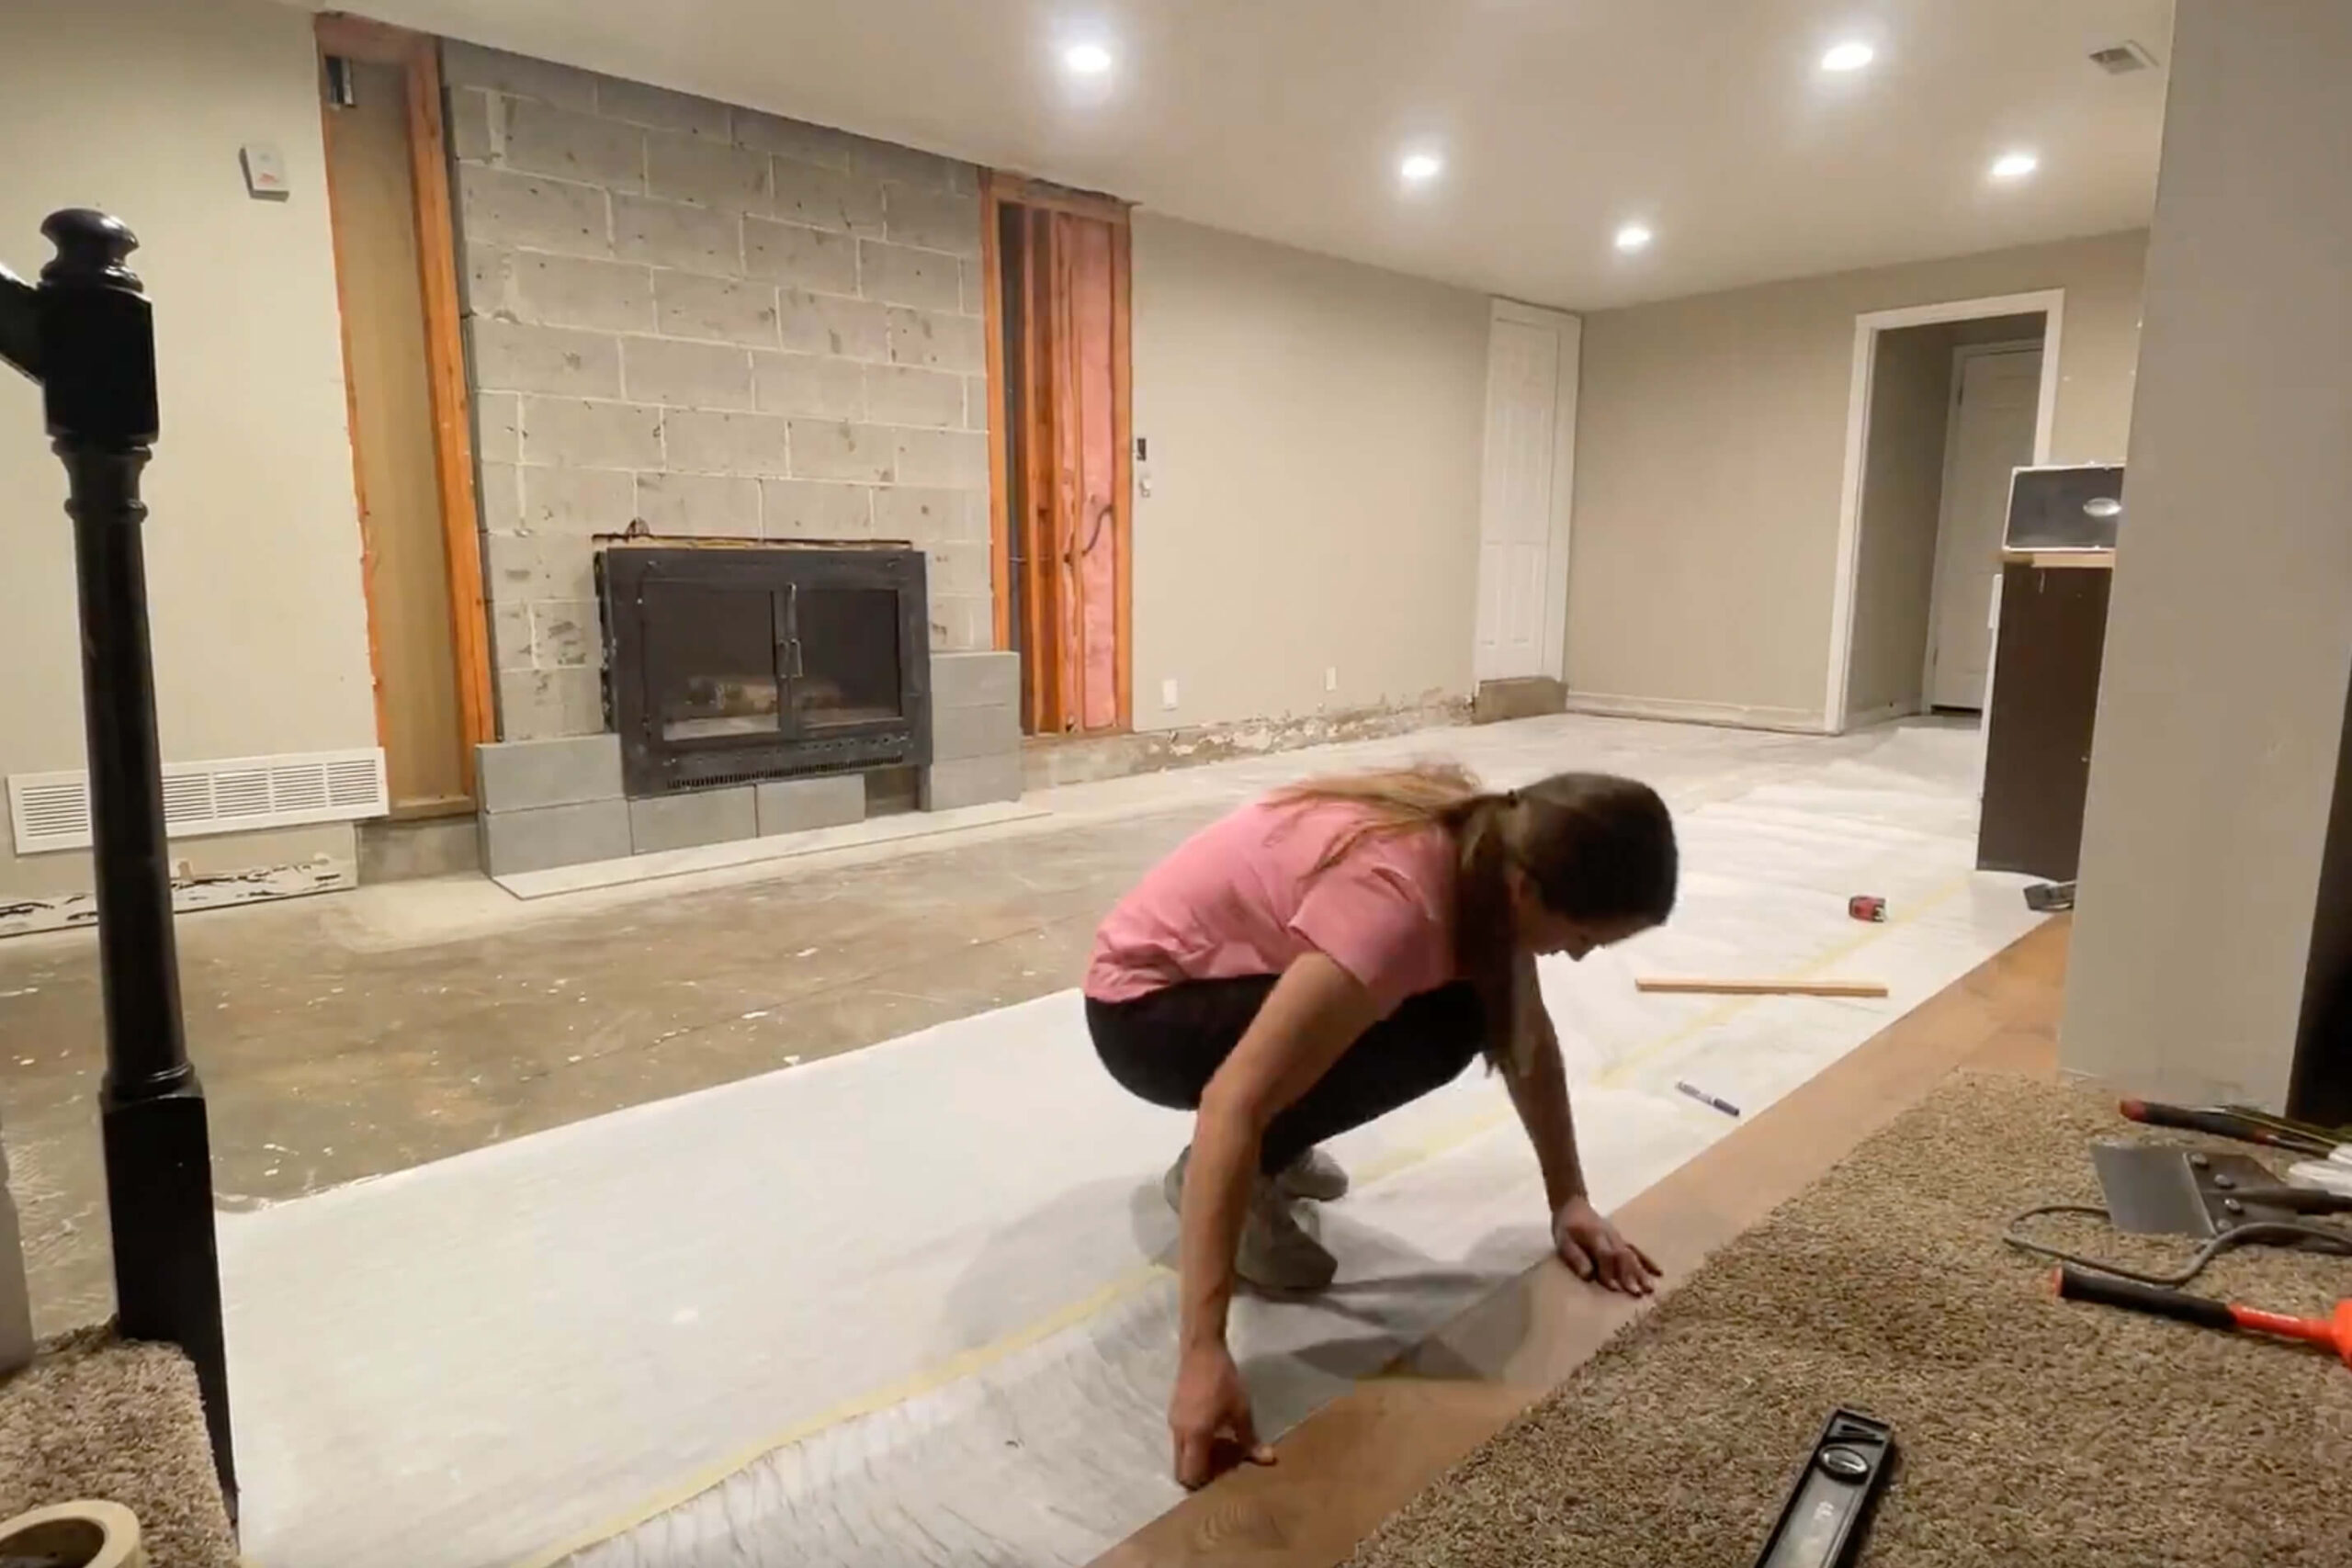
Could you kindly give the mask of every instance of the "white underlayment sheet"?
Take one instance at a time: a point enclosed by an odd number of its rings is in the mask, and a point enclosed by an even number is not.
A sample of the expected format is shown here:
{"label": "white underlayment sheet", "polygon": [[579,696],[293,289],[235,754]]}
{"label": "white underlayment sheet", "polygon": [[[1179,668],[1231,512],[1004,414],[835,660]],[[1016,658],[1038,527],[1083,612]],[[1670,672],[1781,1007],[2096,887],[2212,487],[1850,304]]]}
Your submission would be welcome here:
{"label": "white underlayment sheet", "polygon": [[[843,1057],[626,1111],[220,1223],[247,1551],[261,1568],[455,1568],[563,1559],[600,1567],[1082,1563],[1172,1503],[1162,1408],[1172,1359],[1171,1220],[1156,1189],[1186,1121],[1125,1099],[1093,1061],[1075,997],[1067,994],[959,1021]],[[1586,1164],[1603,1205],[1623,1201],[1736,1125],[1673,1091],[1686,1078],[1753,1113],[2030,927],[2013,878],[1973,877],[1973,735],[1923,728],[1818,768],[1683,811],[1685,895],[1674,925],[1620,952],[1544,968],[1545,991],[1569,1046]],[[1361,1184],[1322,1224],[1341,1261],[1340,1285],[1313,1302],[1238,1303],[1233,1334],[1268,1434],[1281,1431],[1544,1255],[1541,1183],[1498,1083],[1475,1075],[1334,1146]],[[1640,998],[1633,973],[1782,974],[1811,970],[1887,979],[1888,1002]],[[1883,928],[1844,920],[1849,893],[1886,895],[1897,919]]]}

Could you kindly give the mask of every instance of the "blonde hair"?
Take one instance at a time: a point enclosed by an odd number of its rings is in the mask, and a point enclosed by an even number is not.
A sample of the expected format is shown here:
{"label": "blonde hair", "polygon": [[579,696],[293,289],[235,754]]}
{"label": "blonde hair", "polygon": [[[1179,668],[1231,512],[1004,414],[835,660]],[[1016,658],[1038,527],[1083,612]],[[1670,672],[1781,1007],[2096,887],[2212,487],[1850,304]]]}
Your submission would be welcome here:
{"label": "blonde hair", "polygon": [[1482,794],[1480,783],[1468,770],[1453,763],[1428,762],[1404,768],[1318,778],[1279,791],[1273,798],[1279,805],[1344,804],[1361,808],[1363,819],[1336,837],[1315,869],[1328,869],[1368,839],[1393,837],[1444,824],[1448,817]]}
{"label": "blonde hair", "polygon": [[1516,975],[1518,953],[1510,872],[1514,866],[1549,910],[1576,919],[1663,924],[1674,904],[1679,861],[1669,813],[1654,790],[1634,781],[1606,774],[1561,773],[1519,791],[1492,792],[1458,764],[1431,761],[1400,769],[1321,778],[1284,789],[1273,797],[1278,805],[1344,804],[1360,809],[1362,820],[1336,837],[1314,869],[1318,874],[1367,841],[1436,829],[1450,836],[1455,854],[1454,907],[1451,913],[1457,969],[1479,997],[1486,1020],[1485,1051],[1490,1065],[1524,1077],[1536,1031],[1520,1028]]}

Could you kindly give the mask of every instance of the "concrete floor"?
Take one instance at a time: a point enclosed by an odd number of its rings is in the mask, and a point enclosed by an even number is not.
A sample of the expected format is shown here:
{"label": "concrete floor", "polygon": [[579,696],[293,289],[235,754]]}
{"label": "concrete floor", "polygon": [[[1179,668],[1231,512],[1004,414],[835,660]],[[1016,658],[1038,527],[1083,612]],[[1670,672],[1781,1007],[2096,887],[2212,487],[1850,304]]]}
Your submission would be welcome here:
{"label": "concrete floor", "polygon": [[[1399,762],[1502,740],[1511,726],[1384,739],[1045,791],[1030,797],[1055,813],[1043,822],[524,904],[476,876],[407,884],[183,918],[178,932],[187,1032],[209,1100],[216,1185],[225,1208],[278,1201],[610,1111],[849,1050],[1076,984],[1100,913],[1162,853],[1238,799],[1319,770]],[[94,940],[85,931],[0,942],[0,1113],[24,1226],[37,1329],[45,1334],[105,1317],[112,1305],[96,1103],[103,1057]],[[1683,810],[1700,790],[1737,787],[1871,748],[1870,733],[1831,740],[1591,719],[1527,720],[1559,766],[1614,768],[1651,779]]]}
{"label": "concrete floor", "polygon": [[[217,1186],[224,1207],[284,1200],[578,1120],[850,1049],[1075,984],[1101,910],[1159,856],[1219,808],[1212,802],[1121,820],[910,853],[861,865],[780,868],[763,882],[686,890],[666,884],[621,901],[584,897],[585,913],[513,904],[506,928],[418,939],[438,898],[478,910],[476,878],[452,889],[409,885],[185,918],[178,926],[187,1037],[209,1094]],[[0,944],[0,1106],[27,1241],[38,1330],[45,1334],[107,1315],[112,1296],[95,1100],[103,1061],[95,945],[84,932]]]}

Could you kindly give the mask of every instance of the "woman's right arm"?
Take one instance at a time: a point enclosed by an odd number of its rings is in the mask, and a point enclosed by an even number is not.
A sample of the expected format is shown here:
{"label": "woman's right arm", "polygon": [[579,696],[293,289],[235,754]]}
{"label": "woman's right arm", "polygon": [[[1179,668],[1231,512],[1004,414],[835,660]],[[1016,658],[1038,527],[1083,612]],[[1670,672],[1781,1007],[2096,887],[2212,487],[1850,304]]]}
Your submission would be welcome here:
{"label": "woman's right arm", "polygon": [[1377,1018],[1377,1005],[1364,987],[1329,956],[1311,952],[1294,962],[1278,979],[1250,1027],[1203,1091],[1185,1178],[1180,1221],[1180,1366],[1170,1416],[1177,1478],[1191,1488],[1211,1478],[1216,1439],[1228,1437],[1259,1463],[1272,1459],[1254,1438],[1247,1398],[1226,1343],[1227,1316],[1235,1281],[1235,1258],[1264,1133],[1275,1115],[1301,1098]]}

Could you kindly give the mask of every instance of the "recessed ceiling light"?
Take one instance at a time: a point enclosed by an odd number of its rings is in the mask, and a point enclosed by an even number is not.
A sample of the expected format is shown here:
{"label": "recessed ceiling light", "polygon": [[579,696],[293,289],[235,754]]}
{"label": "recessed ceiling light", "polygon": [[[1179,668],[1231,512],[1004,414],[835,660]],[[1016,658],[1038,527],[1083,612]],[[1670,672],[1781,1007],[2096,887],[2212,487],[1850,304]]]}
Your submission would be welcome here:
{"label": "recessed ceiling light", "polygon": [[1627,222],[1616,231],[1613,241],[1616,250],[1628,253],[1636,252],[1649,246],[1654,237],[1653,231],[1640,222]]}
{"label": "recessed ceiling light", "polygon": [[1848,40],[1837,44],[1826,52],[1819,62],[1822,70],[1834,73],[1853,72],[1868,65],[1874,58],[1875,51],[1871,44],[1858,40]]}
{"label": "recessed ceiling light", "polygon": [[1432,152],[1421,151],[1407,154],[1401,161],[1399,166],[1400,176],[1408,183],[1420,184],[1432,179],[1442,173],[1444,165],[1442,157]]}
{"label": "recessed ceiling light", "polygon": [[1114,62],[1110,51],[1100,43],[1083,42],[1071,45],[1064,50],[1062,57],[1065,67],[1075,75],[1096,76],[1107,73]]}
{"label": "recessed ceiling light", "polygon": [[2032,152],[2019,150],[2003,154],[1995,161],[1989,170],[1990,177],[1997,180],[2009,181],[2020,179],[2033,173],[2039,166],[2039,156]]}

